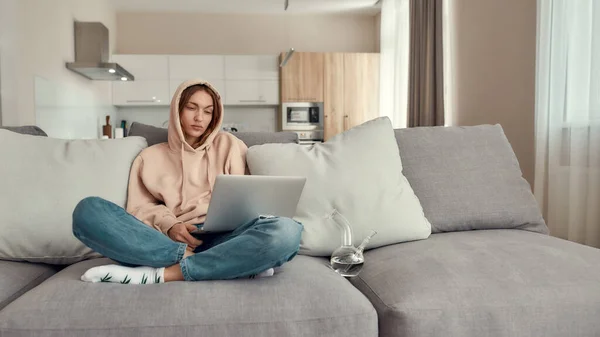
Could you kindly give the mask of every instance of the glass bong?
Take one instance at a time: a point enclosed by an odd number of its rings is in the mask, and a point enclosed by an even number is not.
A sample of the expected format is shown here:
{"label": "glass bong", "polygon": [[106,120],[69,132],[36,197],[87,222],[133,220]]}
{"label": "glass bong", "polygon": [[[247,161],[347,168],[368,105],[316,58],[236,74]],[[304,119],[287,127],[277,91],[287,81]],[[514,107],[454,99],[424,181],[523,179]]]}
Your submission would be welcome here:
{"label": "glass bong", "polygon": [[353,277],[358,275],[362,269],[364,264],[364,259],[363,252],[371,238],[378,232],[372,230],[369,236],[366,237],[358,247],[354,247],[352,243],[352,231],[348,220],[335,208],[331,213],[326,215],[327,218],[335,220],[334,221],[342,231],[342,245],[333,252],[330,259],[330,264],[332,269],[344,277]]}

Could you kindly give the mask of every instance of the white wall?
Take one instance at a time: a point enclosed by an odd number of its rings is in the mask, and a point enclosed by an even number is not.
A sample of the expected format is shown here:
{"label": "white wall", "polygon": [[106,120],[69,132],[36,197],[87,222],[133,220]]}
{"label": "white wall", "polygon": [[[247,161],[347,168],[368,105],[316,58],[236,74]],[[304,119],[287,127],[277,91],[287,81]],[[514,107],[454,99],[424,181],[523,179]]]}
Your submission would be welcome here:
{"label": "white wall", "polygon": [[375,15],[340,14],[316,15],[240,15],[188,13],[132,13],[125,12],[117,14],[117,53],[128,54],[277,54],[292,47],[299,51],[325,52],[329,51],[346,52],[378,52],[377,31],[377,19]]}
{"label": "white wall", "polygon": [[[111,104],[110,82],[89,80],[65,68],[65,63],[74,60],[74,38],[73,21],[100,21],[109,28],[111,48],[115,47],[116,14],[109,2],[105,0],[17,0],[7,0],[13,5],[7,9],[3,0],[2,16],[6,15],[17,21],[9,35],[18,42],[11,44],[7,53],[16,57],[2,61],[2,77],[7,80],[2,82],[3,88],[15,88],[13,92],[3,93],[3,124],[8,125],[36,124],[46,130],[50,136],[64,138],[94,138],[99,135],[101,115],[109,114],[114,115],[115,111]],[[12,69],[17,69],[13,74]]]}
{"label": "white wall", "polygon": [[0,94],[1,104],[0,109],[3,113],[0,119],[0,125],[16,125],[13,113],[9,117],[9,112],[18,111],[17,89],[15,83],[17,83],[17,79],[18,44],[19,40],[17,35],[18,29],[18,22],[16,13],[18,13],[18,0],[2,0],[0,4]]}

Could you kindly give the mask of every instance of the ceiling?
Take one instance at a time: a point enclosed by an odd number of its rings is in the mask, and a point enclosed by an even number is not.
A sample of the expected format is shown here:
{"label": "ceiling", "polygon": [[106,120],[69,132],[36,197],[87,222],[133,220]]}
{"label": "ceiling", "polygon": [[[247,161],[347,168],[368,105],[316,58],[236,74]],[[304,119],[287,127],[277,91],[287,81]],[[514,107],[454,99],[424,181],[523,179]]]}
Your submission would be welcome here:
{"label": "ceiling", "polygon": [[284,12],[284,4],[285,0],[111,0],[112,4],[118,12],[179,12],[243,14],[276,14],[291,13],[295,14],[336,13],[348,13],[375,14],[380,11],[380,6],[379,1],[375,0],[289,0],[288,10]]}

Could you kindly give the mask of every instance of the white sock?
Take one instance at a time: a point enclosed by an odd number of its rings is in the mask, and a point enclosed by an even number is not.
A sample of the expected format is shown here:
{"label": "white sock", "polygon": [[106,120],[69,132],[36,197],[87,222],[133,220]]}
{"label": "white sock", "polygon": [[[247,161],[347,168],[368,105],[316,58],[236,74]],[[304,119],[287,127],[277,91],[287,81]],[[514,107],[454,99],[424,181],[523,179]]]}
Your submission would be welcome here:
{"label": "white sock", "polygon": [[81,277],[82,281],[97,283],[98,282],[107,282],[129,284],[145,284],[164,283],[164,268],[140,267],[127,267],[119,265],[105,265],[103,266],[93,267],[85,272]]}
{"label": "white sock", "polygon": [[249,276],[249,278],[254,279],[254,278],[269,277],[274,275],[274,269],[272,268],[270,268],[260,273],[253,275]]}

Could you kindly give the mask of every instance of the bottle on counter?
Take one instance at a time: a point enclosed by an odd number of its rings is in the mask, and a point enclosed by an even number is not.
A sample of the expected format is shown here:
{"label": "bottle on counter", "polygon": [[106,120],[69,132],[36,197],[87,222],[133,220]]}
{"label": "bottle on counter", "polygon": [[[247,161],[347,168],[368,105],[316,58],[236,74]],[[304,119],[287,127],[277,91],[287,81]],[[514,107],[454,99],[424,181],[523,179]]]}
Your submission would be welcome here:
{"label": "bottle on counter", "polygon": [[109,139],[112,138],[112,127],[110,124],[110,117],[108,114],[106,117],[106,125],[103,126],[103,136],[107,136]]}

